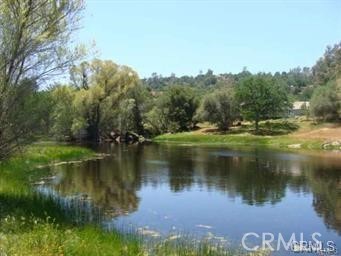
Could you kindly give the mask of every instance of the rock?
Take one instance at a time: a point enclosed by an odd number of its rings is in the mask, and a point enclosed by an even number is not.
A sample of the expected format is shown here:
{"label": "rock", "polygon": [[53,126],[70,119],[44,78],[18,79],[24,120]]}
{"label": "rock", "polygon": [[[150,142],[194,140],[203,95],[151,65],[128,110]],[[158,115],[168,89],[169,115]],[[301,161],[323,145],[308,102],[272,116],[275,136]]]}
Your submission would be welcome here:
{"label": "rock", "polygon": [[322,148],[325,149],[331,149],[335,148],[336,149],[340,147],[341,149],[341,142],[337,140],[335,141],[326,141],[326,142],[322,144]]}
{"label": "rock", "polygon": [[142,136],[139,136],[138,139],[139,144],[140,143],[144,143],[146,139]]}
{"label": "rock", "polygon": [[287,148],[297,149],[301,148],[301,144],[292,144],[287,146],[289,147]]}
{"label": "rock", "polygon": [[181,235],[173,235],[167,238],[169,239],[166,239],[170,241],[175,240],[181,238]]}
{"label": "rock", "polygon": [[66,161],[61,161],[63,162],[58,162],[51,165],[53,166],[58,166],[68,164],[68,162]]}
{"label": "rock", "polygon": [[45,184],[45,181],[40,181],[33,183],[33,185],[40,186]]}
{"label": "rock", "polygon": [[334,141],[330,144],[335,147],[341,146],[341,142],[339,141]]}
{"label": "rock", "polygon": [[195,226],[199,228],[212,229],[212,226],[199,224],[200,225],[197,225]]}
{"label": "rock", "polygon": [[151,230],[147,228],[138,228],[138,231],[141,235],[155,237],[159,237],[161,236],[159,232],[152,230]]}
{"label": "rock", "polygon": [[48,176],[50,177],[45,177],[44,180],[52,180],[56,179],[57,176]]}
{"label": "rock", "polygon": [[91,199],[91,197],[90,196],[86,194],[83,194],[79,196],[79,199],[82,201],[90,201]]}

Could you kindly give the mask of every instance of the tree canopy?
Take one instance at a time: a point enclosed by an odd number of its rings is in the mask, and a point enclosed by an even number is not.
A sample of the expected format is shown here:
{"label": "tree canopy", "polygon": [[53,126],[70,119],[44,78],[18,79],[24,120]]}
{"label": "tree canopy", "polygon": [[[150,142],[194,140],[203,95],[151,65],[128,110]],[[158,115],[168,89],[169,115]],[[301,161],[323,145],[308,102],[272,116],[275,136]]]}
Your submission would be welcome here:
{"label": "tree canopy", "polygon": [[[199,121],[209,122],[221,130],[227,130],[237,118],[254,121],[257,133],[260,121],[265,119],[286,117],[292,100],[311,101],[310,111],[317,121],[339,121],[341,114],[341,42],[327,48],[324,54],[312,68],[298,67],[282,72],[253,74],[245,68],[237,74],[227,73],[215,74],[210,68],[205,72],[201,71],[195,76],[190,75],[178,76],[174,74],[164,76],[154,73],[148,78],[140,79],[132,68],[107,60],[96,59],[80,62],[81,58],[85,53],[83,47],[71,47],[73,33],[77,30],[84,5],[82,0],[35,0],[31,1],[3,0],[0,4],[0,159],[7,157],[20,145],[29,141],[37,134],[51,135],[61,139],[85,137],[90,140],[99,141],[102,137],[117,131],[124,133],[131,132],[147,135],[154,135],[159,133],[188,131],[196,127]],[[63,84],[56,83],[59,74],[65,74],[67,70],[70,75],[69,81],[63,80]],[[44,82],[44,91],[40,88]]]}
{"label": "tree canopy", "polygon": [[[73,130],[76,131],[82,129],[87,129],[87,134],[89,139],[97,141],[99,140],[100,130],[109,130],[113,128],[114,124],[113,115],[115,115],[115,110],[119,107],[119,103],[128,90],[138,85],[138,77],[137,73],[127,66],[120,66],[111,61],[105,61],[96,59],[86,65],[89,67],[88,81],[86,87],[82,81],[82,86],[75,87],[79,89],[76,92],[74,101],[75,111],[76,111],[73,123]],[[74,68],[71,72],[75,72]]]}
{"label": "tree canopy", "polygon": [[37,91],[40,83],[66,70],[74,60],[78,59],[80,52],[72,50],[69,46],[70,39],[78,24],[83,5],[83,1],[73,0],[68,1],[62,0],[45,1],[41,0],[30,1],[14,0],[2,0],[0,4],[0,159],[11,153],[20,143],[24,143],[34,133],[37,122],[33,119],[36,107],[32,99]]}
{"label": "tree canopy", "polygon": [[236,89],[236,95],[240,103],[241,111],[244,117],[250,120],[255,121],[255,126],[257,133],[259,129],[258,125],[259,121],[272,118],[279,117],[288,110],[289,106],[289,101],[288,96],[284,89],[275,82],[273,78],[270,77],[263,74],[258,74],[258,75],[247,78],[241,81],[238,85]]}
{"label": "tree canopy", "polygon": [[224,131],[228,130],[230,126],[233,122],[238,116],[238,110],[239,108],[235,98],[233,90],[228,88],[224,88],[214,91],[213,93],[209,94],[203,98],[199,113],[200,119],[204,121],[207,121],[211,123],[216,125],[219,129]]}

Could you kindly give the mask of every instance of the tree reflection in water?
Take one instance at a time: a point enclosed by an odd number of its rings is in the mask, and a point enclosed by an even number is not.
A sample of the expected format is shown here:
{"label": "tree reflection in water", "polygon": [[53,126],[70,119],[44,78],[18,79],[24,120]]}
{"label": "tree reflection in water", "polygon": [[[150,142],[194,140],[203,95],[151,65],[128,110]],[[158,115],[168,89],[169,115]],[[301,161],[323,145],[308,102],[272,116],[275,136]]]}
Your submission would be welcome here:
{"label": "tree reflection in water", "polygon": [[52,167],[58,178],[50,186],[62,196],[81,194],[90,199],[93,205],[110,218],[128,214],[138,210],[140,198],[138,194],[141,189],[148,186],[157,187],[166,185],[174,193],[190,190],[195,186],[202,188],[208,191],[218,191],[233,199],[240,198],[244,204],[258,206],[260,207],[265,204],[277,204],[286,196],[287,190],[296,193],[313,193],[313,206],[318,215],[322,217],[328,227],[341,233],[341,185],[340,181],[341,161],[340,157],[329,159],[321,157],[313,157],[289,153],[253,149],[241,151],[210,147],[190,147],[169,145],[129,146],[119,146],[107,145],[101,151],[109,152],[113,156],[100,160],[90,161],[79,164]]}

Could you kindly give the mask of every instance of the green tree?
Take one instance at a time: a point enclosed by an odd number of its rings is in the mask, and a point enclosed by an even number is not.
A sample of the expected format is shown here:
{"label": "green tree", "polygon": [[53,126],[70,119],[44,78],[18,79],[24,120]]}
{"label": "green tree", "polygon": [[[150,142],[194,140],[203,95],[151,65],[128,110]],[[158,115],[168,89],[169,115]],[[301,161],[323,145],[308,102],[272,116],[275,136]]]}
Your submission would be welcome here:
{"label": "green tree", "polygon": [[70,51],[69,44],[73,32],[78,26],[78,22],[83,5],[82,1],[74,0],[67,1],[63,0],[53,0],[49,1],[41,0],[30,1],[26,0],[1,0],[0,5],[0,125],[0,158],[6,157],[17,148],[19,144],[26,142],[34,133],[37,129],[35,116],[36,110],[35,101],[31,101],[40,83],[64,71],[74,60],[78,59],[80,51]]}
{"label": "green tree", "polygon": [[72,87],[65,85],[58,85],[51,89],[51,93],[54,103],[52,114],[52,134],[58,138],[63,139],[67,137],[71,138],[73,135],[72,128],[75,116],[74,100],[76,91]]}
{"label": "green tree", "polygon": [[[101,129],[104,132],[111,130],[117,121],[118,116],[115,117],[116,109],[119,109],[119,104],[123,99],[129,88],[132,88],[136,86],[138,81],[138,77],[137,73],[127,66],[120,66],[109,60],[105,61],[96,59],[89,63],[90,75],[88,79],[88,86],[79,90],[76,94],[74,104],[76,111],[76,118],[74,121],[74,132],[84,127],[87,131],[89,140],[99,141]],[[72,72],[76,70],[83,70],[81,69],[73,69]]]}
{"label": "green tree", "polygon": [[55,107],[56,102],[52,94],[52,91],[48,89],[44,89],[46,90],[37,91],[34,95],[36,108],[36,111],[34,115],[37,119],[37,123],[36,123],[40,130],[39,134],[44,135],[50,135],[53,125],[53,111],[52,111]]}
{"label": "green tree", "polygon": [[154,105],[148,113],[147,111],[146,118],[146,128],[151,134],[155,135],[163,133],[168,132],[169,122],[169,120],[167,120],[165,110],[160,108],[158,105]]}
{"label": "green tree", "polygon": [[341,76],[341,42],[336,44],[332,47],[333,46],[328,46],[324,54],[316,63],[313,68],[313,77],[316,84],[322,85],[327,83],[328,81],[335,80]]}
{"label": "green tree", "polygon": [[144,85],[139,84],[138,86],[129,89],[123,100],[120,102],[117,115],[119,117],[117,126],[122,133],[129,132],[134,132],[140,135],[144,135],[145,133],[146,114],[150,109],[152,107],[150,98],[151,94]]}
{"label": "green tree", "polygon": [[142,135],[146,132],[145,131],[144,127],[146,120],[146,115],[152,106],[151,105],[151,99],[150,101],[151,93],[144,85],[139,84],[139,85],[127,91],[126,99],[120,104],[120,109],[119,113],[121,122],[120,127],[125,127],[124,131],[132,131]]}
{"label": "green tree", "polygon": [[336,83],[336,92],[335,90],[336,94],[337,100],[338,109],[338,113],[339,121],[341,121],[340,118],[341,120],[341,78],[337,80]]}
{"label": "green tree", "polygon": [[245,118],[250,120],[255,121],[256,132],[260,131],[259,130],[259,121],[267,119],[272,118],[278,117],[287,111],[289,106],[290,106],[288,96],[284,88],[275,83],[274,79],[267,75],[262,74],[258,74],[245,79],[240,82],[237,87],[236,94],[240,104],[242,114]]}
{"label": "green tree", "polygon": [[199,117],[204,121],[207,121],[218,126],[219,129],[224,131],[228,130],[230,126],[238,115],[238,107],[232,89],[223,88],[225,89],[220,89],[206,96],[203,100],[200,109]]}
{"label": "green tree", "polygon": [[167,88],[163,93],[160,98],[159,107],[164,118],[161,119],[167,119],[167,130],[172,132],[179,131],[185,131],[191,129],[195,125],[195,121],[194,117],[199,104],[194,90],[191,88],[183,86],[176,86],[178,85]]}
{"label": "green tree", "polygon": [[311,99],[310,108],[312,115],[316,118],[325,121],[334,121],[341,120],[341,84],[340,80],[336,81],[338,82],[334,81],[329,82],[326,86],[320,86],[315,89],[313,95]]}

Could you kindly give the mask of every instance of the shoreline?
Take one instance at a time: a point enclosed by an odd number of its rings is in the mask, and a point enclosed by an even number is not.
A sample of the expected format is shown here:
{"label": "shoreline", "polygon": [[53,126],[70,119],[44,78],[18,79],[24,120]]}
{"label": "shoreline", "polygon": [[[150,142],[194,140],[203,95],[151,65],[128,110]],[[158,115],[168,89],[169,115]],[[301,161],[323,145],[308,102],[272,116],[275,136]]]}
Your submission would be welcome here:
{"label": "shoreline", "polygon": [[341,152],[341,142],[332,140],[328,141],[320,139],[306,139],[294,137],[290,135],[269,136],[265,136],[246,134],[198,134],[191,132],[182,132],[184,133],[164,134],[154,137],[152,142],[158,143],[181,144],[186,144],[212,146],[241,147],[257,147],[275,149],[282,149],[298,151],[321,151],[319,152],[337,151]]}

